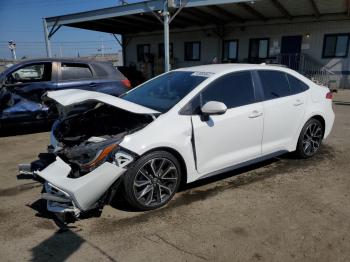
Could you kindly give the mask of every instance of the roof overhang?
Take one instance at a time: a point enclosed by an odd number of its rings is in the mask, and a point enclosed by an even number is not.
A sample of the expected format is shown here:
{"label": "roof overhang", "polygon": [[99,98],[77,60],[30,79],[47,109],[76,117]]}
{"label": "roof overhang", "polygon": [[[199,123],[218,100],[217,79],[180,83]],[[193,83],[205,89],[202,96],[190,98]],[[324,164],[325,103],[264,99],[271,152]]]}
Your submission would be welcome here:
{"label": "roof overhang", "polygon": [[[171,24],[171,29],[181,29],[195,26],[199,26],[237,24],[248,24],[254,21],[265,22],[284,19],[291,21],[294,19],[304,18],[320,19],[329,15],[349,18],[349,7],[350,1],[338,0],[243,0],[169,0],[170,13],[174,14],[181,9]],[[164,8],[164,0],[154,0],[83,12],[52,17],[45,18],[48,27],[53,27],[49,36],[52,36],[61,25],[72,27],[122,35],[157,31],[162,30],[163,26],[160,22],[161,16],[160,10]]]}

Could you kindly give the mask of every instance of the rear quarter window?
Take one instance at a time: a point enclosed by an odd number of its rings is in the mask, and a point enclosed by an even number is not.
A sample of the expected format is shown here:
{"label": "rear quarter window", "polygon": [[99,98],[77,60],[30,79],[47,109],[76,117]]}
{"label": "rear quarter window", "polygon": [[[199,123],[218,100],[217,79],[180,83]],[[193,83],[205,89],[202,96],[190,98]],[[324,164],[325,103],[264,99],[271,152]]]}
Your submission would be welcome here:
{"label": "rear quarter window", "polygon": [[269,100],[283,97],[291,95],[291,92],[289,87],[289,83],[285,73],[284,72],[269,70],[259,70],[261,71],[257,71],[260,78],[264,93],[264,96],[265,100]]}
{"label": "rear quarter window", "polygon": [[122,80],[127,78],[115,67],[114,67],[112,63],[95,63],[93,64],[92,65],[94,70],[96,74],[99,78],[110,78]]}
{"label": "rear quarter window", "polygon": [[292,94],[297,94],[305,91],[309,89],[309,86],[302,81],[293,76],[289,74],[286,74],[287,76],[290,88]]}

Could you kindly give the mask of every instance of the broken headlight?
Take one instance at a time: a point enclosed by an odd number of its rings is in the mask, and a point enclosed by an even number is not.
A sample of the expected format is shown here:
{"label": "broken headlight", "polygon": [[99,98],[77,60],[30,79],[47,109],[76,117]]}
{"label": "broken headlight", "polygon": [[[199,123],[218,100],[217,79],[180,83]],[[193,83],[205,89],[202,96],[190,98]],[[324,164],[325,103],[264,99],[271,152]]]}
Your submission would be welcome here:
{"label": "broken headlight", "polygon": [[85,164],[82,164],[81,167],[83,170],[90,171],[94,169],[101,164],[106,161],[108,157],[111,157],[118,147],[118,144],[112,144],[98,151],[97,153],[91,161]]}
{"label": "broken headlight", "polygon": [[95,143],[89,143],[71,147],[72,148],[67,148],[59,152],[58,154],[61,158],[70,163],[73,164],[74,170],[85,172],[89,172],[91,171],[106,161],[112,162],[114,154],[117,152],[119,145],[120,140],[106,140],[106,141]]}

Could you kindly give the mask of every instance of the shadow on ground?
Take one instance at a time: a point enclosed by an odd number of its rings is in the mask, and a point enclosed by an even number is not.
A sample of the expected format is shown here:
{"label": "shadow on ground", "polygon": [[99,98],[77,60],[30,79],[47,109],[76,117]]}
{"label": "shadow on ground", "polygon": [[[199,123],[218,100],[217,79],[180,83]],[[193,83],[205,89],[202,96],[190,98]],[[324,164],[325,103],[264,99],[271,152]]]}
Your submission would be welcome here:
{"label": "shadow on ground", "polygon": [[[118,219],[101,218],[95,225],[94,232],[102,233],[106,233],[115,231],[119,228],[123,228],[150,221],[156,217],[163,217],[172,210],[182,206],[186,206],[198,201],[202,201],[209,198],[214,197],[224,191],[230,190],[254,183],[279,175],[287,175],[291,172],[302,169],[305,170],[316,165],[317,163],[326,159],[335,159],[335,152],[333,148],[324,144],[318,154],[312,158],[308,159],[295,159],[292,154],[287,154],[280,157],[271,159],[260,163],[205,179],[192,183],[183,187],[178,195],[163,208],[145,212],[140,212],[133,217]],[[121,209],[122,205],[117,205],[112,203],[111,206],[117,209]],[[208,184],[216,183],[212,186],[204,188]],[[122,208],[122,210],[129,210]]]}
{"label": "shadow on ground", "polygon": [[[188,205],[194,202],[204,200],[207,198],[212,197],[225,190],[241,187],[250,184],[258,182],[277,175],[283,175],[299,169],[305,169],[316,164],[316,163],[326,159],[334,159],[334,152],[333,148],[327,145],[323,145],[317,155],[309,159],[296,159],[293,154],[287,154],[258,163],[241,168],[197,181],[183,186],[179,190],[180,194],[165,207],[164,208],[144,213],[133,209],[123,198],[122,188],[118,191],[114,199],[110,205],[117,210],[140,213],[140,215],[145,215],[154,213],[160,210],[161,211],[170,209],[185,205]],[[207,185],[223,181],[221,180],[226,180],[214,186],[205,189],[201,188]],[[91,212],[91,215],[88,214],[81,219],[86,219],[97,215]],[[31,207],[39,212],[41,211]]]}
{"label": "shadow on ground", "polygon": [[337,105],[350,106],[350,102],[344,101],[333,101],[333,103]]}
{"label": "shadow on ground", "polygon": [[65,261],[80,248],[84,244],[85,244],[92,248],[104,258],[110,261],[117,261],[109,255],[99,247],[86,240],[74,232],[70,230],[65,231],[56,231],[53,235],[36,246],[32,250],[32,257],[31,261],[38,262],[45,261]]}
{"label": "shadow on ground", "polygon": [[40,199],[30,205],[33,210],[37,211],[36,216],[41,218],[52,219],[58,227],[57,231],[50,237],[39,244],[32,249],[32,257],[31,261],[37,262],[40,261],[65,261],[80,248],[84,243],[88,246],[91,247],[104,258],[110,261],[117,261],[100,248],[94,244],[86,240],[71,230],[77,227],[71,226],[67,226],[62,223],[62,221],[46,209],[46,204],[45,200]]}
{"label": "shadow on ground", "polygon": [[30,124],[17,124],[12,126],[0,127],[0,137],[4,137],[29,134],[44,132],[50,131],[52,124],[50,123],[32,123]]}
{"label": "shadow on ground", "polygon": [[2,189],[0,191],[0,197],[4,197],[15,196],[24,192],[30,190],[34,188],[41,187],[42,185],[36,182],[32,182],[28,183],[13,187]]}

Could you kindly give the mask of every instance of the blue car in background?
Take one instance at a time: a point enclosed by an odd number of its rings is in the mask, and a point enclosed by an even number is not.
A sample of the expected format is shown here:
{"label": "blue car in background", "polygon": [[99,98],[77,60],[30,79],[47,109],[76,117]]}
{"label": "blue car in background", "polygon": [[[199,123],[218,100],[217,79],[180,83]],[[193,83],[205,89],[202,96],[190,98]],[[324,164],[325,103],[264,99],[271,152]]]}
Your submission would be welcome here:
{"label": "blue car in background", "polygon": [[120,96],[131,88],[129,80],[117,69],[110,63],[106,62],[71,59],[36,59],[22,61],[8,68],[0,74],[0,128],[14,125],[38,122],[52,122],[57,116],[55,110],[51,108],[49,104],[42,101],[42,96],[48,91],[67,89],[80,89],[105,93],[116,96]]}

